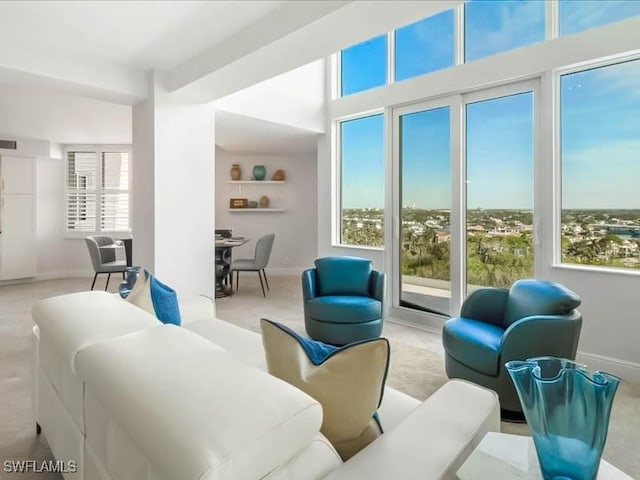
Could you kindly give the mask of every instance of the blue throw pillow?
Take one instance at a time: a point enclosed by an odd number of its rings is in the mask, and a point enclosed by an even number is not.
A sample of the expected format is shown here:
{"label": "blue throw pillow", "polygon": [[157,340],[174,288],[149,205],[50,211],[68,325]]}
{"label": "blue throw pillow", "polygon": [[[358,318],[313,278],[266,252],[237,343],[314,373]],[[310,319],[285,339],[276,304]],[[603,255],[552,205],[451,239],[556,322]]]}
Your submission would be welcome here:
{"label": "blue throw pillow", "polygon": [[163,323],[168,324],[181,325],[181,318],[176,291],[161,282],[146,270],[141,269],[141,267],[130,267],[127,272],[127,278],[121,285],[119,291],[121,297],[151,314],[155,316]]}
{"label": "blue throw pillow", "polygon": [[261,325],[268,371],[273,375],[295,386],[317,400],[323,406],[323,422],[321,430],[345,461],[383,433],[376,412],[381,402],[388,369],[390,349],[387,339],[379,338],[357,342],[340,347],[329,345],[303,337],[284,325],[262,318]]}

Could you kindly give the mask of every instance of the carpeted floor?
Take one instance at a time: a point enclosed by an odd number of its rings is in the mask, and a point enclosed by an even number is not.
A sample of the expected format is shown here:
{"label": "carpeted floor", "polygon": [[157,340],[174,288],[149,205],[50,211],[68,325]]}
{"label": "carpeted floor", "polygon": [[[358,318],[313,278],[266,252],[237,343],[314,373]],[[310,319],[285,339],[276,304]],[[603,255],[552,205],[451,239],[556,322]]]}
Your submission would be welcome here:
{"label": "carpeted floor", "polygon": [[[387,322],[383,333],[391,342],[391,358],[387,384],[420,400],[425,399],[447,381],[440,336],[429,332]],[[257,276],[243,273],[239,292],[232,297],[220,299],[216,302],[216,316],[259,333],[259,319],[263,317],[284,323],[297,331],[304,333],[304,326],[299,277],[269,277],[271,291],[263,298]],[[623,382],[618,390],[612,412],[604,458],[633,478],[640,479],[640,383]],[[502,422],[502,432],[522,435],[531,435],[527,424]]]}
{"label": "carpeted floor", "polygon": [[[37,299],[89,289],[91,279],[82,278],[40,282],[0,287],[0,480],[18,479],[25,480],[61,480],[62,476],[54,473],[26,474],[7,473],[3,470],[4,460],[52,460],[45,436],[36,437],[31,399],[32,372],[31,361],[32,357],[31,328],[33,324],[30,315],[32,305]],[[388,322],[383,333],[391,342],[392,353],[388,384],[419,399],[426,398],[445,382],[442,348],[439,335]],[[241,275],[241,290],[233,297],[220,299],[216,302],[217,316],[254,331],[259,331],[259,319],[264,317],[283,322],[304,333],[299,277],[270,277],[271,291],[266,299],[262,297],[257,275]],[[640,385],[625,382],[619,390],[614,406],[604,458],[634,478],[640,478]],[[528,426],[502,423],[502,430],[509,433],[528,434]],[[114,282],[111,290],[115,290],[118,282]]]}

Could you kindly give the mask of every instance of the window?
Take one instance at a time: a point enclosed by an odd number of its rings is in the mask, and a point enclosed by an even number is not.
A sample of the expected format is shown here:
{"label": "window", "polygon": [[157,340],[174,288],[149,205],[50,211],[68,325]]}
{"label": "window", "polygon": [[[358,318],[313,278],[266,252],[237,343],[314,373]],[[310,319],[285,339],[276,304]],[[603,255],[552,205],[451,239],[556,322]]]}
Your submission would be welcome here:
{"label": "window", "polygon": [[449,10],[399,29],[395,31],[395,80],[399,81],[445,68],[453,66],[455,62],[454,47],[455,43],[454,36],[454,24],[455,14],[454,10]]}
{"label": "window", "polygon": [[633,268],[640,268],[640,191],[637,184],[640,179],[640,164],[638,157],[640,146],[640,60],[626,62],[567,74],[560,76],[560,127],[562,204],[561,209],[561,260],[566,263]]}
{"label": "window", "polygon": [[113,150],[81,148],[70,147],[66,152],[66,228],[68,232],[94,233],[99,232],[122,232],[129,230],[129,153],[123,149]]}
{"label": "window", "polygon": [[399,116],[399,143],[401,228],[400,233],[400,305],[421,310],[448,315],[450,311],[451,283],[450,261],[451,229],[451,134],[450,130],[451,114],[449,106],[424,109],[420,106]]}
{"label": "window", "polygon": [[341,95],[344,96],[381,86],[387,84],[387,35],[386,34],[374,38],[341,51]]}
{"label": "window", "polygon": [[588,29],[622,20],[633,16],[640,15],[640,1],[620,0],[604,0],[596,1],[590,0],[586,1],[582,0],[560,0],[559,5],[559,32],[561,36],[583,31]]}
{"label": "window", "polygon": [[382,247],[384,238],[383,222],[384,188],[383,181],[384,161],[384,114],[376,115],[340,122],[341,196],[341,244]]}
{"label": "window", "polygon": [[473,102],[466,104],[466,188],[467,194],[466,223],[466,272],[468,294],[479,287],[509,287],[519,278],[530,278],[534,276],[533,214],[534,128],[534,94],[531,91]]}
{"label": "window", "polygon": [[465,4],[465,61],[471,61],[535,43],[545,41],[545,2],[537,0],[473,0]]}

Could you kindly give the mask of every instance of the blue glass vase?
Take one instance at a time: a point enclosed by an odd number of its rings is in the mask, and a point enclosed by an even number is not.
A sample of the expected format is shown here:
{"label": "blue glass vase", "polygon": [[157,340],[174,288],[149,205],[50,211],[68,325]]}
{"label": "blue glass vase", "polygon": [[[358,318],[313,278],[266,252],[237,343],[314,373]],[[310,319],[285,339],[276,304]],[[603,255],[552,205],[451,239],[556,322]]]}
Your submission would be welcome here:
{"label": "blue glass vase", "polygon": [[588,372],[586,367],[566,359],[551,357],[539,357],[521,361],[506,362],[506,367],[515,385],[527,422],[530,426],[544,480],[595,480],[607,435],[612,404],[620,379],[604,372]]}

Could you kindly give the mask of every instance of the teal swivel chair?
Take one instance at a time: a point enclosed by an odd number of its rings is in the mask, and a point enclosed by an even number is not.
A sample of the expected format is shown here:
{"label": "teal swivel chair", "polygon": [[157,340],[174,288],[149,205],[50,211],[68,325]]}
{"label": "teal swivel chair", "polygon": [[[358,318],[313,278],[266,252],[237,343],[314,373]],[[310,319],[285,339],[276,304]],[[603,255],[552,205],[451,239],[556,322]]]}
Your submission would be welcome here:
{"label": "teal swivel chair", "polygon": [[494,288],[479,289],[470,294],[463,304],[460,315],[445,322],[442,336],[445,353],[445,367],[448,377],[468,380],[496,391],[499,396],[503,418],[522,420],[522,408],[510,376],[504,367],[506,362],[540,356],[552,356],[575,359],[583,316],[576,310],[582,300],[573,292],[560,284],[532,279],[516,281],[510,289]]}
{"label": "teal swivel chair", "polygon": [[305,270],[302,275],[303,299],[306,332],[311,338],[326,343],[339,346],[366,339],[379,337],[382,331],[383,319],[384,274],[373,269],[369,259],[348,256],[319,258],[315,262],[315,268]]}

